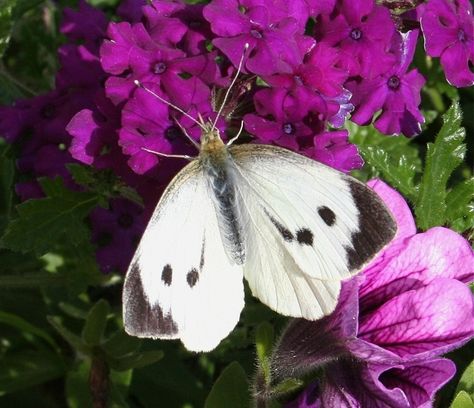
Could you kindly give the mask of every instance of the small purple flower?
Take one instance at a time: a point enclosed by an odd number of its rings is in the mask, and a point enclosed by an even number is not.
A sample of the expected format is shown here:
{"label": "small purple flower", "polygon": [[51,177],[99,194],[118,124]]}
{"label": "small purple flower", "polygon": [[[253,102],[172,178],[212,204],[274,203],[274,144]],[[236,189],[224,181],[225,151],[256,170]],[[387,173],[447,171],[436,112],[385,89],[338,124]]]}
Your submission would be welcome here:
{"label": "small purple flower", "polygon": [[97,246],[96,258],[103,273],[118,272],[122,272],[126,271],[145,227],[146,223],[143,214],[143,210],[135,204],[125,199],[115,199],[110,202],[110,209],[99,208],[95,209],[90,215],[90,219],[92,227],[92,240]]}
{"label": "small purple flower", "polygon": [[312,153],[305,152],[311,157],[318,161],[348,174],[352,170],[361,168],[364,163],[355,145],[349,142],[349,134],[347,130],[340,130],[338,131],[329,131],[323,132],[315,136],[313,140],[314,144]]}
{"label": "small purple flower", "polygon": [[93,7],[83,0],[80,0],[79,4],[79,8],[77,11],[70,8],[65,8],[61,24],[60,31],[72,40],[77,40],[95,43],[98,46],[98,41],[96,40],[103,38],[108,22],[106,15],[98,9]]}
{"label": "small purple flower", "polygon": [[254,136],[258,142],[276,144],[302,153],[332,167],[345,172],[361,167],[364,163],[358,153],[356,146],[348,142],[348,131],[324,132],[325,124],[318,116],[318,111],[325,102],[315,94],[308,92],[296,92],[302,88],[298,86],[293,94],[284,88],[269,88],[258,91],[255,95],[254,101],[257,114],[247,114],[244,118],[245,129]]}
{"label": "small purple flower", "polygon": [[424,122],[424,118],[419,108],[421,101],[420,93],[425,81],[424,77],[415,69],[407,72],[415,51],[418,32],[414,30],[404,34],[398,33],[394,34],[392,49],[397,61],[387,72],[371,79],[362,79],[349,81],[346,85],[353,95],[352,102],[356,107],[350,119],[360,125],[365,125],[371,122],[375,113],[381,110],[381,114],[376,120],[374,124],[379,131],[385,134],[397,134],[402,133],[407,136],[413,136],[421,131],[420,124]]}
{"label": "small purple flower", "polygon": [[213,39],[213,44],[225,54],[236,67],[243,54],[245,44],[249,44],[249,48],[246,52],[248,56],[244,67],[249,71],[258,75],[269,75],[280,72],[291,72],[293,66],[300,64],[304,55],[314,46],[314,40],[304,35],[304,30],[308,15],[308,9],[303,0],[297,0],[293,2],[265,0],[261,1],[253,0],[214,0],[204,7],[203,15],[210,22],[212,31],[220,38]]}
{"label": "small purple flower", "polygon": [[472,67],[474,63],[474,22],[472,6],[469,0],[431,0],[425,5],[420,21],[425,40],[425,48],[428,55],[435,57],[440,57],[440,61],[449,83],[457,87],[465,87],[474,85],[474,73]]}
{"label": "small purple flower", "polygon": [[335,11],[329,15],[321,15],[315,27],[317,40],[325,42],[331,46],[340,49],[342,66],[349,71],[350,76],[360,75],[365,78],[371,78],[382,73],[389,68],[392,62],[391,56],[386,53],[390,45],[390,40],[395,30],[395,26],[390,16],[390,12],[385,8],[376,4],[374,0],[342,0],[337,3]]}
{"label": "small purple flower", "polygon": [[397,236],[360,275],[344,283],[337,308],[333,314],[315,322],[300,319],[292,321],[284,333],[273,354],[272,365],[274,379],[278,380],[308,372],[317,368],[323,371],[322,376],[287,407],[293,408],[335,406],[343,408],[420,407],[430,406],[436,391],[455,374],[455,364],[438,356],[463,345],[474,336],[474,298],[466,283],[474,281],[474,254],[468,243],[463,237],[448,229],[439,227],[418,234],[407,203],[400,195],[381,181],[371,181],[369,184],[391,210],[398,224]]}

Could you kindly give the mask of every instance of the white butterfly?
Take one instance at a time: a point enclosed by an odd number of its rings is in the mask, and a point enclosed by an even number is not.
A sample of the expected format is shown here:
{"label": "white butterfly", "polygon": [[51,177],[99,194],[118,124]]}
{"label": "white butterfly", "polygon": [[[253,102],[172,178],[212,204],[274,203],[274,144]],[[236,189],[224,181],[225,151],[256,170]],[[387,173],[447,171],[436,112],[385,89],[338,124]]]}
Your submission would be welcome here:
{"label": "white butterfly", "polygon": [[393,238],[397,227],[391,215],[375,193],[359,181],[322,164],[283,148],[266,145],[225,145],[214,125],[201,123],[203,127],[199,156],[178,173],[166,189],[145,231],[126,276],[123,293],[124,323],[127,333],[135,336],[168,339],[180,338],[187,349],[194,351],[211,351],[235,327],[244,304],[243,276],[247,281],[253,294],[272,309],[284,315],[314,320],[332,312],[337,302],[342,280],[355,274]]}

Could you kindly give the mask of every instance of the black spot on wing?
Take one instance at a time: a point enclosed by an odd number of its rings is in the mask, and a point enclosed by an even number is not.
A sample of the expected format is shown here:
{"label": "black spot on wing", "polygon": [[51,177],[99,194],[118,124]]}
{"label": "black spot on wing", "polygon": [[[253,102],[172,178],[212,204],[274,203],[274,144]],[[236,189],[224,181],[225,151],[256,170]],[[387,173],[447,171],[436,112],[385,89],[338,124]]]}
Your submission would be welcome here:
{"label": "black spot on wing", "polygon": [[170,265],[168,264],[166,264],[163,268],[161,278],[165,285],[170,286],[172,281],[172,269]]}
{"label": "black spot on wing", "polygon": [[328,226],[330,226],[334,225],[336,218],[336,216],[334,212],[329,208],[325,206],[322,206],[318,208],[318,213],[319,215]]}
{"label": "black spot on wing", "polygon": [[198,271],[194,268],[187,274],[186,279],[188,284],[190,288],[193,288],[195,286],[199,279],[199,275]]}
{"label": "black spot on wing", "polygon": [[313,233],[307,228],[302,228],[298,230],[296,234],[297,240],[300,244],[304,244],[307,245],[312,246],[313,242]]}
{"label": "black spot on wing", "polygon": [[268,216],[272,223],[286,242],[291,242],[295,239],[293,233],[284,226],[272,216],[270,215],[266,209],[264,209],[265,214]]}
{"label": "black spot on wing", "polygon": [[359,231],[353,233],[351,236],[352,247],[345,247],[350,270],[358,270],[363,265],[377,254],[395,235],[397,228],[396,224],[390,213],[377,194],[363,184],[349,179],[348,181],[352,195],[359,212]]}
{"label": "black spot on wing", "polygon": [[123,313],[125,329],[129,334],[141,337],[147,337],[172,336],[178,333],[178,328],[176,323],[170,314],[164,315],[160,305],[150,305],[143,288],[140,274],[140,270],[137,264],[134,264],[128,274],[125,281],[123,297],[124,309]]}

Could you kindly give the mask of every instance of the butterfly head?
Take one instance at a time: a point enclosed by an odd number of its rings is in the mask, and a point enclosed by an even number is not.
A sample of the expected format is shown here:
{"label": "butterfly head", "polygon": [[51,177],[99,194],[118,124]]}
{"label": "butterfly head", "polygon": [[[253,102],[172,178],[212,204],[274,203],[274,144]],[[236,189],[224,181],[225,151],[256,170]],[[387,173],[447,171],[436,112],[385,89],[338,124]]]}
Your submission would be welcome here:
{"label": "butterfly head", "polygon": [[201,135],[200,144],[200,156],[217,156],[223,154],[226,150],[226,146],[222,140],[219,130],[210,122],[208,122],[203,124],[203,130]]}

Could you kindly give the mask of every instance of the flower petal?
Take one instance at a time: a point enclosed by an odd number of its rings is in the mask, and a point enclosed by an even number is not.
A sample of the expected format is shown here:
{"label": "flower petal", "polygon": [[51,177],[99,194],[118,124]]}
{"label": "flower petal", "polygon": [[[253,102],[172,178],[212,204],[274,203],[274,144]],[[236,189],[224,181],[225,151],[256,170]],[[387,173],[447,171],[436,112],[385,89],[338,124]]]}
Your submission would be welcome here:
{"label": "flower petal", "polygon": [[419,359],[439,355],[460,346],[474,335],[474,300],[470,289],[464,284],[453,279],[438,278],[425,287],[403,293],[388,301],[373,312],[361,317],[360,324],[359,337],[395,353],[405,359]]}

